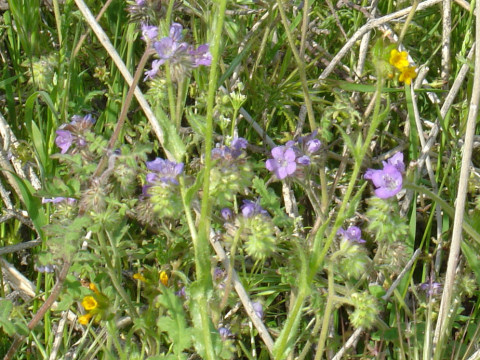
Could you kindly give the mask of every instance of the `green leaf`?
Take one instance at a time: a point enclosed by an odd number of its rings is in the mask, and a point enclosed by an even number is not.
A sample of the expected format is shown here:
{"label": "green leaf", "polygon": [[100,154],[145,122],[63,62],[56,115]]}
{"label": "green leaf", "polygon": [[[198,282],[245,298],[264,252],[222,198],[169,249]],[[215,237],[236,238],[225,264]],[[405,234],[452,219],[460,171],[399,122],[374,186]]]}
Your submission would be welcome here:
{"label": "green leaf", "polygon": [[160,106],[155,108],[155,114],[159,122],[160,126],[164,132],[164,145],[166,149],[174,156],[177,162],[183,161],[182,160],[186,151],[185,145],[176,130],[175,126]]}
{"label": "green leaf", "polygon": [[161,331],[166,331],[172,343],[174,353],[178,355],[182,353],[182,351],[191,347],[192,341],[193,330],[187,327],[183,306],[178,297],[173,292],[168,289],[165,289],[163,294],[157,298],[158,304],[166,308],[171,316],[163,316],[157,319],[157,325]]}
{"label": "green leaf", "polygon": [[15,327],[11,321],[10,322],[9,317],[13,308],[13,304],[10,300],[2,299],[4,300],[0,300],[0,326],[9,336],[13,335],[16,331],[15,332]]}
{"label": "green leaf", "polygon": [[37,232],[42,239],[43,237],[43,232],[42,228],[47,224],[48,220],[46,215],[43,209],[40,198],[32,195],[35,191],[32,186],[29,182],[24,180],[14,173],[7,170],[3,170],[9,172],[13,177],[16,181],[21,193],[23,199],[28,213],[34,225]]}

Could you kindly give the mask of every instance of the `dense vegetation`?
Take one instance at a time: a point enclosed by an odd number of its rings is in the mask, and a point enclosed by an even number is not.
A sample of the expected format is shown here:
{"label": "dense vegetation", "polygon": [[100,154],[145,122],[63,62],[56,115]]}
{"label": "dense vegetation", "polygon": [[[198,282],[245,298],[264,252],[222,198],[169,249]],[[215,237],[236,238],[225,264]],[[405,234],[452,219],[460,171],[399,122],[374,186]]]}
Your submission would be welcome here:
{"label": "dense vegetation", "polygon": [[0,354],[6,359],[374,359],[478,359],[480,331],[478,285],[480,281],[480,213],[479,142],[475,135],[480,92],[480,22],[475,15],[475,2],[430,0],[337,1],[113,0],[102,2],[78,0],[9,0],[1,5],[0,48],[2,63],[0,85],[0,197],[3,205],[0,220]]}

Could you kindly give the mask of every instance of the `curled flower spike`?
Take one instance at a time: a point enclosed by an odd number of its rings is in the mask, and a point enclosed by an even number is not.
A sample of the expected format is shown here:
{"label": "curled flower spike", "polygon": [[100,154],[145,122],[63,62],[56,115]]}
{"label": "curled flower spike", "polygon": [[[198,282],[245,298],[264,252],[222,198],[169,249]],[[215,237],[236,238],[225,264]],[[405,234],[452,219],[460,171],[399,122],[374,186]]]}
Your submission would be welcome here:
{"label": "curled flower spike", "polygon": [[397,153],[387,161],[382,162],[384,166],[382,170],[368,169],[364,176],[365,179],[371,180],[375,187],[375,195],[380,198],[385,199],[395,196],[402,188],[403,182],[403,178],[402,174],[405,168],[403,161],[403,153]]}
{"label": "curled flower spike", "polygon": [[408,55],[409,54],[405,51],[401,51],[400,53],[397,49],[393,49],[390,53],[389,63],[400,71],[409,66]]}

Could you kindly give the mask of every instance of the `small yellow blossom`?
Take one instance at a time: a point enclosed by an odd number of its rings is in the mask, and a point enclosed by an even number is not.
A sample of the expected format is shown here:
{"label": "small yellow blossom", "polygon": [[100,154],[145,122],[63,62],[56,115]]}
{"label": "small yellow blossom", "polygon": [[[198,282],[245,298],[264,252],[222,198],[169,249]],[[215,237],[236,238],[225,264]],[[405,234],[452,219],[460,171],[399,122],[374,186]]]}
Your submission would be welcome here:
{"label": "small yellow blossom", "polygon": [[99,291],[95,284],[91,283],[89,285],[89,289],[93,291],[95,294],[99,294]]}
{"label": "small yellow blossom", "polygon": [[82,305],[85,309],[85,310],[89,311],[94,309],[97,308],[98,304],[98,303],[94,297],[92,296],[87,296],[83,298]]}
{"label": "small yellow blossom", "polygon": [[88,314],[83,315],[78,318],[78,322],[82,325],[87,325],[91,318],[92,318],[92,314],[90,313],[86,313]]}
{"label": "small yellow blossom", "polygon": [[143,281],[141,282],[146,282],[146,278],[141,274],[140,273],[136,273],[133,275],[133,279]]}
{"label": "small yellow blossom", "polygon": [[399,52],[398,50],[394,49],[390,52],[390,56],[389,63],[393,66],[397,68],[398,70],[403,71],[403,69],[409,66],[408,55],[409,54],[405,51]]}
{"label": "small yellow blossom", "polygon": [[410,85],[412,81],[412,79],[415,79],[417,75],[416,71],[414,70],[417,69],[413,66],[410,66],[403,69],[402,70],[400,75],[399,76],[399,80],[400,82],[404,82],[405,84]]}
{"label": "small yellow blossom", "polygon": [[160,280],[164,286],[167,286],[168,282],[168,278],[169,280],[167,273],[165,271],[161,271],[160,276]]}

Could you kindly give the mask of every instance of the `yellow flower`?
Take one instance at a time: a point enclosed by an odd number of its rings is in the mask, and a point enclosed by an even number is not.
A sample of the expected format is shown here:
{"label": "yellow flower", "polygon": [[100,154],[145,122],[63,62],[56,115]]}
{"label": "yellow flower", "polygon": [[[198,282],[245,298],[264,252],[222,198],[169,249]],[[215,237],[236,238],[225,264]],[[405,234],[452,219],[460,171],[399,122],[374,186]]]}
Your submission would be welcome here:
{"label": "yellow flower", "polygon": [[169,280],[167,273],[165,271],[161,271],[160,276],[160,280],[164,286],[167,286],[168,282],[168,278]]}
{"label": "yellow flower", "polygon": [[82,302],[82,306],[88,311],[95,309],[98,305],[98,303],[94,297],[92,296],[85,296]]}
{"label": "yellow flower", "polygon": [[403,69],[402,69],[399,79],[400,82],[404,82],[405,84],[410,85],[412,81],[412,79],[416,78],[417,74],[415,70],[416,69],[414,66],[410,66]]}
{"label": "yellow flower", "polygon": [[95,284],[91,283],[89,285],[89,289],[93,291],[94,293],[99,294],[99,291]]}
{"label": "yellow flower", "polygon": [[405,68],[409,66],[409,62],[407,58],[409,54],[405,51],[399,52],[398,50],[394,49],[390,52],[390,56],[389,63],[401,71]]}
{"label": "yellow flower", "polygon": [[133,275],[133,279],[139,280],[143,282],[146,282],[146,278],[141,274],[140,273],[136,273]]}
{"label": "yellow flower", "polygon": [[90,313],[86,313],[88,314],[83,315],[78,318],[78,322],[82,325],[87,325],[90,320],[92,316],[92,314]]}

